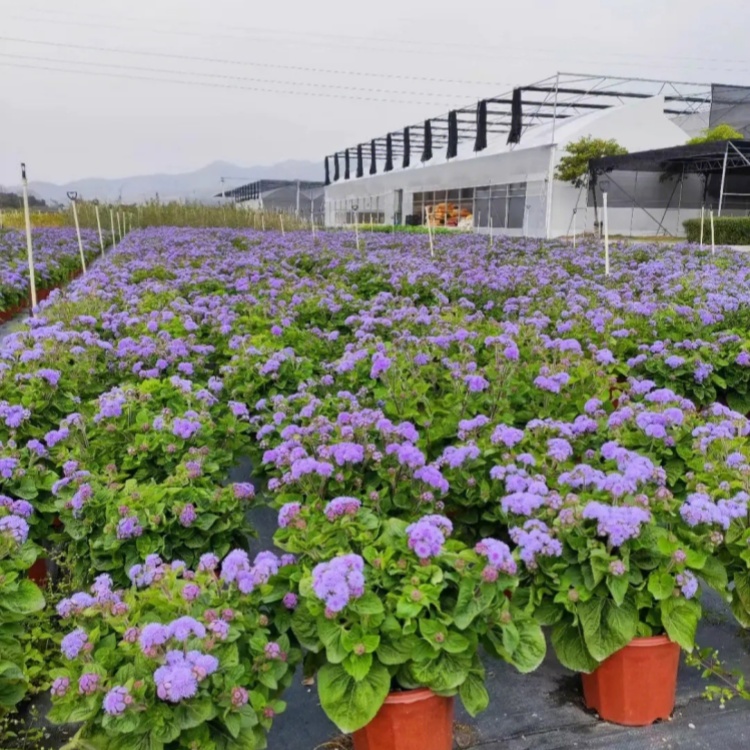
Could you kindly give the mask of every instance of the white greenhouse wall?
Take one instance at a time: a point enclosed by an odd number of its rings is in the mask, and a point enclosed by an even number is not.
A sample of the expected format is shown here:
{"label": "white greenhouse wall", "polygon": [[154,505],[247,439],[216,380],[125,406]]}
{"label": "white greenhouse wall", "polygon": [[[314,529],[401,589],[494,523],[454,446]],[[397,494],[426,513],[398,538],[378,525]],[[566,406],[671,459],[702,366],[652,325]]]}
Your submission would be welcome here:
{"label": "white greenhouse wall", "polygon": [[[652,97],[558,121],[553,134],[552,123],[545,123],[525,133],[520,145],[510,150],[502,139],[495,139],[480,156],[470,151],[470,144],[461,143],[458,157],[448,162],[440,152],[429,165],[420,165],[356,179],[342,180],[325,187],[326,225],[334,226],[350,223],[352,206],[357,205],[360,222],[372,217],[391,224],[397,212],[397,191],[403,191],[401,217],[412,214],[412,198],[414,193],[517,183],[527,183],[523,229],[495,228],[496,233],[542,237],[564,236],[572,233],[573,209],[579,206],[576,219],[578,231],[594,229],[593,209],[585,210],[586,196],[569,184],[552,181],[552,195],[548,196],[548,183],[567,144],[584,136],[616,140],[631,152],[680,145],[687,141],[687,134],[663,113],[664,101],[662,97]],[[638,210],[616,208],[609,212],[610,233],[621,234],[634,234],[655,234],[659,222]],[[673,233],[682,234],[681,222],[695,213],[683,210],[666,212],[665,225]],[[411,156],[418,160],[418,151]],[[365,170],[370,162],[365,158]]]}

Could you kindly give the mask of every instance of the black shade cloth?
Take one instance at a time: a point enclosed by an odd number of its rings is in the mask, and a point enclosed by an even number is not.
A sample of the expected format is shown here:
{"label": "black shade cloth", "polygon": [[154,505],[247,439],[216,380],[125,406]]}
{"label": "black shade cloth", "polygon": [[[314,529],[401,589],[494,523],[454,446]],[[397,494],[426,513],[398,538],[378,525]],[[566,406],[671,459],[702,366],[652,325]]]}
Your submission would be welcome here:
{"label": "black shade cloth", "polygon": [[357,149],[357,158],[356,177],[359,178],[363,177],[364,173],[363,164],[363,159],[362,144],[358,144]]}
{"label": "black shade cloth", "polygon": [[476,136],[474,148],[475,153],[481,151],[487,148],[487,104],[486,100],[482,100],[477,104],[476,123]]}
{"label": "black shade cloth", "polygon": [[386,159],[384,169],[385,172],[393,171],[393,154],[392,137],[390,133],[386,136]]}
{"label": "black shade cloth", "polygon": [[431,122],[429,119],[425,121],[424,128],[424,143],[421,161],[424,162],[431,160],[433,155],[432,148],[432,133]]}
{"label": "black shade cloth", "polygon": [[403,142],[404,146],[403,157],[403,162],[402,164],[403,168],[408,168],[410,165],[410,131],[409,127],[405,127],[403,133]]}
{"label": "black shade cloth", "polygon": [[458,127],[457,112],[453,110],[448,113],[448,131],[447,154],[448,159],[453,158],[457,156],[458,138]]}
{"label": "black shade cloth", "polygon": [[712,84],[711,106],[709,118],[709,128],[713,128],[721,124],[730,125],[743,134],[746,138],[750,138],[750,87],[718,84]]}
{"label": "black shade cloth", "polygon": [[511,109],[511,124],[507,142],[509,144],[518,144],[521,139],[523,121],[522,102],[522,92],[520,88],[515,88],[513,91]]}
{"label": "black shade cloth", "polygon": [[325,174],[325,185],[327,186],[331,184],[329,163],[329,159],[326,155],[324,164]]}
{"label": "black shade cloth", "polygon": [[376,145],[374,138],[371,142],[371,146],[370,167],[369,174],[374,176],[377,172],[376,147]]}
{"label": "black shade cloth", "polygon": [[340,180],[339,154],[337,152],[334,157],[334,182]]}
{"label": "black shade cloth", "polygon": [[345,164],[344,179],[346,180],[350,179],[350,156],[349,149],[345,149]]}

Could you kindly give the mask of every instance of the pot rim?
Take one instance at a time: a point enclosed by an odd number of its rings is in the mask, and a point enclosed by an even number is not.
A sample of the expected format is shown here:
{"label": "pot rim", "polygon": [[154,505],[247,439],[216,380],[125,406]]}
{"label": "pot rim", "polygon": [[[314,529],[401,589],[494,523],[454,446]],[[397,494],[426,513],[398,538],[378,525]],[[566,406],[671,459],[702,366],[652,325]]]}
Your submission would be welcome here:
{"label": "pot rim", "polygon": [[428,688],[425,687],[408,690],[390,692],[386,698],[383,704],[408,704],[430,699],[433,697],[439,697]]}
{"label": "pot rim", "polygon": [[679,645],[675,643],[666,635],[657,635],[659,636],[643,637],[636,637],[623,648],[642,648],[655,647],[667,645],[672,645],[679,648]]}

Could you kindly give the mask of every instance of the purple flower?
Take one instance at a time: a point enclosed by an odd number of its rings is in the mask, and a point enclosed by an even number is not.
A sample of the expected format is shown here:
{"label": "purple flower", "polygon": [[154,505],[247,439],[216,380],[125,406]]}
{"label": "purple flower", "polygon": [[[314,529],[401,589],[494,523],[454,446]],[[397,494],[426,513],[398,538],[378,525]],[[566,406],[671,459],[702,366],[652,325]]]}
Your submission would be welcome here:
{"label": "purple flower", "polygon": [[57,677],[53,682],[51,686],[51,692],[52,696],[57,697],[64,697],[69,689],[70,683],[70,679],[67,677]]}
{"label": "purple flower", "polygon": [[5,534],[9,536],[19,545],[24,544],[28,538],[29,530],[29,524],[22,518],[15,515],[11,515],[0,518],[0,534]]}
{"label": "purple flower", "polygon": [[103,708],[106,713],[113,716],[121,715],[133,701],[133,700],[127,688],[118,686],[111,689],[106,695],[103,701]]}
{"label": "purple flower", "polygon": [[329,521],[333,521],[338,518],[344,515],[355,515],[361,506],[361,503],[358,499],[349,497],[339,497],[330,501],[326,506],[324,512]]}
{"label": "purple flower", "polygon": [[240,482],[232,485],[233,496],[237,499],[249,499],[254,497],[255,493],[255,488],[251,483],[245,482]]}
{"label": "purple flower", "polygon": [[583,519],[592,519],[597,521],[597,535],[608,537],[608,541],[612,546],[619,547],[630,539],[636,538],[640,533],[642,525],[651,522],[651,515],[649,511],[643,508],[634,506],[610,506],[593,500],[584,509],[582,515]]}
{"label": "purple flower", "polygon": [[192,504],[185,505],[180,514],[179,519],[180,524],[185,527],[189,527],[195,522],[197,515],[195,508]]}
{"label": "purple flower", "polygon": [[248,409],[246,405],[240,402],[233,401],[229,401],[228,404],[230,409],[232,413],[235,417],[240,418],[244,417],[249,418],[249,413]]}
{"label": "purple flower", "polygon": [[93,673],[84,673],[79,679],[78,684],[79,694],[86,695],[90,695],[97,691],[99,687],[100,675]]}
{"label": "purple flower", "polygon": [[490,384],[484,377],[477,375],[467,375],[464,379],[465,384],[470,392],[480,392],[486,390]]}
{"label": "purple flower", "polygon": [[351,600],[360,597],[364,592],[365,579],[363,574],[364,566],[364,561],[359,555],[349,554],[337,557],[328,562],[319,563],[313,570],[313,591],[318,598],[325,603],[328,611],[332,613],[337,613],[343,610]]}
{"label": "purple flower", "polygon": [[691,571],[685,571],[676,576],[676,580],[677,584],[680,588],[683,595],[686,599],[692,599],[698,591],[698,581]]}
{"label": "purple flower", "polygon": [[350,442],[343,442],[328,446],[328,450],[331,456],[338,466],[342,466],[348,463],[361,463],[364,459],[365,452],[363,446],[359,444]]}
{"label": "purple flower", "polygon": [[225,640],[228,636],[230,627],[228,623],[221,619],[217,619],[208,624],[208,630],[220,640]]}
{"label": "purple flower", "polygon": [[199,597],[201,593],[201,589],[199,585],[192,583],[188,583],[182,590],[182,598],[189,602],[193,601]]}
{"label": "purple flower", "polygon": [[443,476],[439,468],[433,465],[428,465],[417,469],[414,473],[414,478],[419,480],[431,487],[439,491],[443,494],[447,493],[450,487],[449,483]]}
{"label": "purple flower", "polygon": [[294,610],[298,603],[298,599],[297,595],[292,592],[288,592],[288,593],[284,595],[282,602],[285,607],[290,610]]}
{"label": "purple flower", "polygon": [[505,543],[492,538],[485,538],[478,543],[475,547],[475,551],[480,555],[486,558],[490,566],[497,571],[501,571],[513,576],[517,571],[517,566],[509,548]]}
{"label": "purple flower", "polygon": [[200,558],[198,568],[199,571],[213,571],[219,566],[219,560],[218,556],[212,553],[204,553]]}
{"label": "purple flower", "polygon": [[521,559],[529,569],[535,569],[538,565],[537,558],[541,556],[546,557],[558,557],[562,555],[562,545],[559,540],[552,537],[548,527],[541,521],[533,519],[524,523],[523,527],[514,527],[510,529],[510,537],[518,546]]}
{"label": "purple flower", "polygon": [[174,435],[185,440],[188,440],[194,436],[201,428],[200,422],[188,419],[178,418],[174,419],[172,431]]}
{"label": "purple flower", "polygon": [[406,528],[409,546],[421,560],[426,560],[441,553],[445,540],[452,532],[452,524],[449,519],[438,515],[429,515],[423,517]]}
{"label": "purple flower", "polygon": [[519,429],[500,424],[495,429],[491,437],[491,443],[496,444],[500,443],[510,448],[523,440],[524,432]]}
{"label": "purple flower", "polygon": [[170,632],[168,627],[159,623],[149,623],[143,627],[140,634],[139,641],[141,649],[147,655],[153,653],[158,648],[166,643],[170,637]]}
{"label": "purple flower", "polygon": [[136,516],[129,516],[120,520],[117,526],[117,538],[121,540],[142,536],[143,530]]}
{"label": "purple flower", "polygon": [[206,634],[205,627],[199,622],[193,618],[188,616],[183,616],[172,622],[168,627],[169,636],[182,643],[192,636],[199,638],[204,638]]}
{"label": "purple flower", "polygon": [[375,379],[379,378],[384,373],[390,369],[392,362],[389,358],[380,352],[376,352],[372,358],[372,365],[370,373],[370,378]]}
{"label": "purple flower", "polygon": [[547,441],[548,450],[547,453],[553,459],[560,462],[565,461],[573,455],[573,450],[570,444],[567,440],[560,438],[552,438]]}
{"label": "purple flower", "polygon": [[62,639],[61,646],[61,650],[63,654],[67,659],[72,660],[76,658],[88,643],[88,634],[81,628],[77,628]]}
{"label": "purple flower", "polygon": [[278,516],[278,525],[282,528],[288,527],[292,522],[295,519],[299,516],[301,509],[301,504],[298,502],[292,502],[290,503],[286,503],[280,510]]}

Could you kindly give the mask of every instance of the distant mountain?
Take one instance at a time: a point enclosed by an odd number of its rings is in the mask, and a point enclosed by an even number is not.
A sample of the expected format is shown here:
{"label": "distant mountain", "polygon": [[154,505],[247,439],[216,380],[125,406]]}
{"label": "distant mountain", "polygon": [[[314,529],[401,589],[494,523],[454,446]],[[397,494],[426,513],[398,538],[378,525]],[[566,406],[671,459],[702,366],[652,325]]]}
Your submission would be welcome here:
{"label": "distant mountain", "polygon": [[[215,202],[213,196],[222,190],[221,177],[227,178],[224,185],[227,190],[258,179],[323,180],[322,164],[291,160],[268,166],[243,167],[223,161],[216,161],[194,172],[178,174],[158,174],[128,177],[117,179],[87,178],[74,181],[61,185],[45,182],[29,182],[30,193],[49,202],[67,203],[67,191],[77,191],[81,199],[98,199],[104,202],[116,202],[120,200],[125,203],[141,202],[158,196],[163,202],[182,199],[204,202]],[[20,192],[20,186],[10,187],[11,192]]]}

